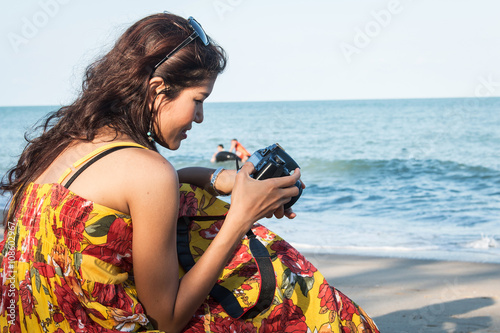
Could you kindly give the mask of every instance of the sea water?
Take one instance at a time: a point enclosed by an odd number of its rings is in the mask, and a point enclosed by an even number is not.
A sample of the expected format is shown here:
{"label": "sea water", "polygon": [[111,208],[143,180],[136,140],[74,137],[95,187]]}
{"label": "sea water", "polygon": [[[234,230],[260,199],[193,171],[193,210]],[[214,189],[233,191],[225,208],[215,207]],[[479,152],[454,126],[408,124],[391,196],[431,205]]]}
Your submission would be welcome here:
{"label": "sea water", "polygon": [[[440,99],[220,103],[205,103],[203,124],[194,126],[179,150],[172,152],[165,149],[159,150],[175,167],[198,166],[235,168],[233,161],[215,165],[209,161],[219,143],[229,148],[231,139],[236,138],[251,152],[277,142],[301,165],[302,178],[307,187],[294,207],[297,217],[293,220],[266,219],[261,222],[303,251],[311,253],[334,253],[500,263],[500,98],[471,98],[466,99]],[[25,144],[23,137],[25,131],[32,132],[31,125],[56,107],[0,107],[1,132],[0,173],[5,173],[15,162]],[[9,200],[5,196],[0,198],[2,206]]]}

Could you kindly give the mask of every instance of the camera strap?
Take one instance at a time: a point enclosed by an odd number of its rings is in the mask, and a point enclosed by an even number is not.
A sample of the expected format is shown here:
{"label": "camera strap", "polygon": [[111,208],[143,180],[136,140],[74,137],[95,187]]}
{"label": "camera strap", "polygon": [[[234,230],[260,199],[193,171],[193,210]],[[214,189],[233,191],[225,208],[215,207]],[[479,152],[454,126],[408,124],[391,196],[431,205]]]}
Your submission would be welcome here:
{"label": "camera strap", "polygon": [[[211,290],[210,295],[221,304],[221,305],[231,318],[242,319],[249,319],[253,318],[271,306],[274,296],[276,285],[276,279],[271,259],[268,251],[264,245],[257,239],[254,233],[250,230],[247,234],[249,241],[249,249],[255,261],[260,277],[260,288],[257,300],[253,306],[243,309],[232,291],[217,283]],[[187,272],[194,266],[195,262],[189,246],[189,226],[192,221],[212,221],[225,219],[224,215],[219,216],[183,216],[178,219],[177,228],[177,249],[179,262],[182,268]]]}

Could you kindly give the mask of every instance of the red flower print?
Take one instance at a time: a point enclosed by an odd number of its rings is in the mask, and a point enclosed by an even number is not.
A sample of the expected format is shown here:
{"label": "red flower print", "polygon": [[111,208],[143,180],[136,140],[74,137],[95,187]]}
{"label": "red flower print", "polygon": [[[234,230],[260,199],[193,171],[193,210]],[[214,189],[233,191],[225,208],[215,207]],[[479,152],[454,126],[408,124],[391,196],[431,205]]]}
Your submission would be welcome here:
{"label": "red flower print", "polygon": [[179,217],[182,216],[196,216],[196,214],[198,206],[198,202],[195,196],[195,192],[180,192],[179,213]]}
{"label": "red flower print", "polygon": [[258,333],[264,333],[281,332],[292,333],[307,332],[308,328],[305,322],[305,317],[303,314],[302,309],[293,304],[292,300],[285,298],[283,303],[276,306],[272,311],[268,318],[263,319]]}
{"label": "red flower print", "polygon": [[113,215],[109,215],[102,219],[102,222],[95,222],[101,225],[101,231],[92,231],[91,235],[107,236],[107,243],[96,245],[88,245],[82,252],[82,254],[90,255],[120,268],[127,272],[130,272],[132,268],[132,225],[128,225],[124,220]]}
{"label": "red flower print", "polygon": [[36,191],[31,191],[27,193],[28,197],[25,206],[19,206],[22,207],[27,207],[22,218],[21,223],[25,226],[32,229],[34,233],[38,232],[39,228],[39,224],[41,211],[41,204],[40,200],[36,195]]}
{"label": "red flower print", "polygon": [[38,262],[34,262],[36,263],[33,263],[34,268],[40,273],[40,275],[46,278],[51,278],[55,276],[55,272],[54,267],[51,266],[44,263]]}
{"label": "red flower print", "polygon": [[64,246],[57,244],[57,246],[56,244],[52,250],[51,255],[51,256],[53,263],[54,264],[60,267],[62,272],[66,271],[68,265],[70,265],[71,261],[67,252],[67,249],[64,248]]}
{"label": "red flower print", "polygon": [[358,313],[356,307],[353,303],[349,298],[339,291],[335,289],[335,294],[337,301],[340,305],[339,313],[341,320],[351,321],[353,317],[354,314]]}
{"label": "red flower print", "polygon": [[63,321],[64,321],[64,316],[59,312],[56,313],[52,316],[53,320],[57,323],[59,323]]}
{"label": "red flower print", "polygon": [[211,296],[210,295],[205,303],[209,306],[210,312],[213,315],[220,314],[218,313],[224,312],[224,310],[220,303],[217,301]]}
{"label": "red flower print", "polygon": [[283,240],[280,240],[275,242],[271,245],[271,249],[277,253],[275,254],[280,254],[282,255],[288,251],[291,247],[287,242]]}
{"label": "red flower print", "polygon": [[238,274],[238,276],[242,277],[246,277],[248,278],[253,276],[258,272],[257,267],[254,261],[253,261],[242,267],[237,270]]}
{"label": "red flower print", "polygon": [[31,283],[30,274],[27,270],[26,275],[24,280],[20,281],[19,288],[19,293],[21,298],[21,302],[24,314],[30,317],[33,312],[34,307],[37,303],[33,296],[32,291],[32,287]]}
{"label": "red flower print", "polygon": [[[126,224],[124,220],[120,218],[116,218],[109,228],[108,235],[106,247],[113,250],[118,258],[121,258],[131,265],[132,263],[132,227]],[[127,272],[129,269],[127,265]]]}
{"label": "red flower print", "polygon": [[94,321],[89,318],[86,312],[82,306],[78,298],[69,286],[63,282],[62,286],[55,282],[55,294],[62,314],[66,319],[71,327],[75,332],[80,333],[89,332],[89,328],[91,328],[90,324]]}
{"label": "red flower print", "polygon": [[[8,332],[11,333],[25,333],[21,330],[20,326],[21,327],[18,319],[16,317],[14,326],[10,326],[8,329]],[[3,332],[7,332],[7,327],[4,327],[3,330]]]}
{"label": "red flower print", "polygon": [[22,217],[23,213],[23,209],[21,208],[25,207],[26,200],[29,198],[29,192],[26,192],[20,199],[20,201],[18,205],[19,208],[15,211],[14,216],[14,220],[18,220]]}
{"label": "red flower print", "polygon": [[131,270],[131,265],[126,265],[120,256],[111,249],[106,246],[98,245],[88,245],[81,253],[84,255],[89,255],[99,259],[100,260],[111,264],[121,268],[127,271],[127,272]]}
{"label": "red flower print", "polygon": [[338,310],[336,308],[336,306],[334,294],[332,290],[332,288],[327,282],[325,278],[322,284],[319,288],[319,292],[318,296],[321,300],[320,306],[325,307],[330,310],[334,311]]}
{"label": "red flower print", "polygon": [[294,248],[285,241],[281,240],[276,242],[271,245],[271,249],[275,251],[279,258],[286,267],[290,268],[291,272],[304,277],[312,277],[317,270],[309,261]]}
{"label": "red flower print", "polygon": [[69,192],[65,187],[61,186],[54,186],[52,188],[50,200],[50,205],[52,209],[55,209],[59,206],[63,199]]}
{"label": "red flower print", "polygon": [[263,240],[267,242],[273,241],[276,237],[276,236],[274,233],[270,232],[270,230],[265,227],[261,225],[255,224],[253,229],[252,230],[255,235],[259,237]]}
{"label": "red flower print", "polygon": [[210,228],[201,230],[199,233],[202,238],[207,239],[214,239],[219,231],[223,224],[223,220],[219,220],[209,226],[211,227]]}
{"label": "red flower print", "polygon": [[236,320],[229,318],[215,317],[215,320],[211,323],[210,327],[210,331],[216,333],[257,333],[256,327],[253,326],[252,322],[246,322],[242,320]]}
{"label": "red flower print", "polygon": [[92,202],[83,199],[78,197],[74,197],[66,201],[61,210],[60,216],[62,223],[63,230],[62,231],[66,246],[72,251],[70,252],[80,251],[80,243],[83,239],[83,234],[86,222],[93,208]]}
{"label": "red flower print", "polygon": [[[5,273],[9,271],[5,269],[4,265],[4,275],[2,277],[4,280],[5,285],[0,285],[0,289],[3,293],[1,296],[0,305],[0,315],[4,318],[8,318],[8,320],[15,319],[17,325],[19,325],[19,317],[18,315],[19,311],[18,307],[19,297],[19,290],[16,288],[12,289],[12,292],[7,292],[8,288],[10,288],[10,280],[5,279],[9,277]],[[15,303],[15,318],[9,317],[10,310],[7,308],[11,303]],[[2,290],[1,289],[5,288]]]}
{"label": "red flower print", "polygon": [[241,289],[245,290],[249,290],[254,289],[248,284],[242,284],[241,287]]}
{"label": "red flower print", "polygon": [[126,293],[122,284],[114,285],[109,285],[95,282],[92,294],[96,301],[101,304],[105,306],[109,306],[121,309],[131,313],[133,313],[133,301]]}
{"label": "red flower print", "polygon": [[249,250],[247,246],[242,244],[240,244],[236,249],[229,261],[226,265],[225,269],[233,269],[240,265],[240,264],[245,263],[252,260],[252,256],[249,252]]}
{"label": "red flower print", "polygon": [[347,321],[342,327],[342,333],[357,333],[362,331],[358,331],[358,330],[355,324],[351,321]]}
{"label": "red flower print", "polygon": [[38,239],[33,235],[35,234],[28,234],[22,241],[20,255],[19,260],[22,261],[27,262],[31,262],[35,261],[33,254],[36,253],[39,243]]}
{"label": "red flower print", "polygon": [[57,239],[61,239],[63,235],[62,228],[57,228],[57,224],[55,216],[54,215],[53,222],[51,224],[52,230],[54,234]]}

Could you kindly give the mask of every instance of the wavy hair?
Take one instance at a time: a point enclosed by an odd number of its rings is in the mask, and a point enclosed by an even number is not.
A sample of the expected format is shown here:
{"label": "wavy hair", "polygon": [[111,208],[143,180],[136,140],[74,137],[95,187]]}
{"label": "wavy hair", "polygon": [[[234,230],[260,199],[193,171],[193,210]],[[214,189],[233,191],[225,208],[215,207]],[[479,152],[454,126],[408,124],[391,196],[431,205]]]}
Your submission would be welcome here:
{"label": "wavy hair", "polygon": [[175,99],[183,89],[198,86],[208,79],[214,78],[223,71],[226,65],[226,55],[223,49],[210,39],[210,44],[206,47],[198,37],[152,72],[154,66],[167,54],[193,32],[186,19],[169,13],[162,13],[149,16],[140,20],[127,29],[108,53],[87,67],[84,77],[81,92],[73,104],[63,107],[47,116],[40,126],[43,131],[40,136],[31,139],[25,134],[27,143],[16,166],[9,170],[2,180],[1,187],[2,192],[10,192],[13,196],[11,208],[4,218],[4,222],[10,219],[17,208],[18,201],[28,184],[38,178],[62,152],[74,141],[93,141],[100,130],[106,127],[113,129],[116,135],[125,134],[138,143],[156,151],[155,143],[149,141],[146,134],[156,118],[156,110],[150,110],[148,99],[149,77],[161,77],[168,88],[160,92],[169,100]]}

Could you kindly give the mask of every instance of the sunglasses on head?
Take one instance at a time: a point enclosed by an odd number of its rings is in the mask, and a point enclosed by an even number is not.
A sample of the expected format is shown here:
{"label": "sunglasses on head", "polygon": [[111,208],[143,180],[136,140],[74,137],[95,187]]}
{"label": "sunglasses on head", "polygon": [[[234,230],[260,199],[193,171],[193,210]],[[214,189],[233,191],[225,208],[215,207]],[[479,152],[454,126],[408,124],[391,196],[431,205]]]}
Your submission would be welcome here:
{"label": "sunglasses on head", "polygon": [[151,75],[151,77],[158,67],[171,57],[176,53],[198,37],[199,37],[205,46],[209,45],[209,41],[208,37],[202,27],[193,17],[189,17],[188,20],[189,25],[192,27],[193,31],[190,36],[189,36],[182,42],[177,46],[161,60],[154,66]]}

